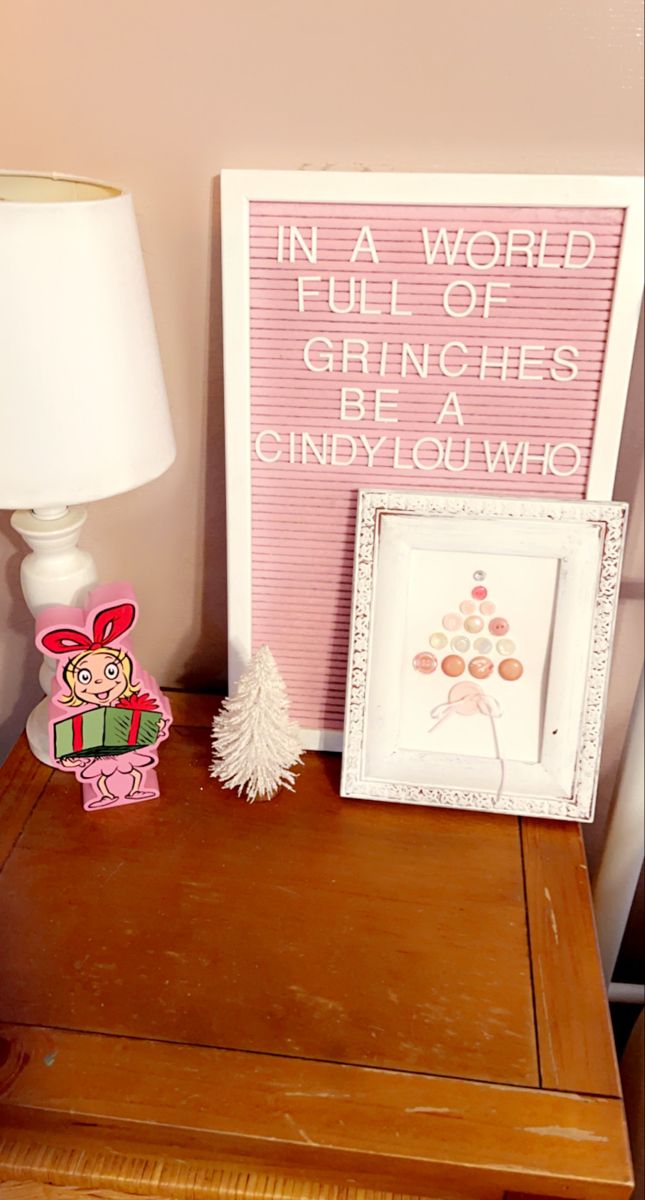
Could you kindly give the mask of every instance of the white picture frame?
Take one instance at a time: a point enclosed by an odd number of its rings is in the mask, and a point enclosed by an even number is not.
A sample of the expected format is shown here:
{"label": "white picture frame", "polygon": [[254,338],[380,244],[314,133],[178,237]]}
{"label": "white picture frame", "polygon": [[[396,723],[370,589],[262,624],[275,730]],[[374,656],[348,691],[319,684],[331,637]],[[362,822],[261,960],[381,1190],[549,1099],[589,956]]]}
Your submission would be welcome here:
{"label": "white picture frame", "polygon": [[[590,822],[593,816],[627,513],[625,504],[365,490],[359,496],[341,796]],[[487,676],[469,674],[478,638],[466,636],[470,609],[486,635],[487,621],[470,595],[481,597],[488,587],[474,583],[461,604],[464,582],[473,577],[503,583],[501,612],[511,617],[511,637],[524,634],[524,648],[500,641],[486,650]],[[455,629],[455,613],[466,626],[456,633],[461,648],[470,642],[460,670],[446,676],[443,661],[451,650],[449,629]],[[502,679],[501,664],[518,661],[524,677]],[[445,619],[446,587],[455,582]],[[482,602],[490,616],[494,588]],[[491,615],[504,636],[505,619]],[[424,640],[419,632],[427,618],[429,637]],[[445,650],[431,649],[445,638]],[[500,647],[519,658],[502,657]]]}
{"label": "white picture frame", "polygon": [[[252,494],[252,412],[250,242],[251,204],[281,202],[357,205],[402,204],[526,206],[537,210],[546,205],[593,209],[612,207],[624,210],[623,228],[585,494],[588,499],[607,500],[612,494],[642,290],[643,214],[642,181],[632,176],[479,175],[239,170],[222,170],[221,183],[226,456],[228,615],[228,686],[233,691],[259,640],[254,634],[253,530],[259,504]],[[341,751],[343,743],[343,730],[305,721],[296,715],[303,727],[305,748]],[[321,652],[334,659],[336,676],[345,670],[337,649],[329,654],[325,648]],[[525,478],[515,485],[519,494],[527,491]],[[272,629],[261,637],[272,645]],[[336,682],[337,705],[343,706]],[[360,486],[370,483],[366,476]]]}

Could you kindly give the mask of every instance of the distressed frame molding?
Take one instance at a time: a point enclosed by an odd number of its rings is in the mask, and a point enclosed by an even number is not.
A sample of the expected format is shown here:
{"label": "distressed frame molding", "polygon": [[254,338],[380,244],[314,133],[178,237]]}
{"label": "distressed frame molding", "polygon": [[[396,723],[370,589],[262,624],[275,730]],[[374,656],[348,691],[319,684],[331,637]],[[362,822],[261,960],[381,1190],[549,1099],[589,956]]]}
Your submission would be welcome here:
{"label": "distressed frame molding", "polygon": [[[593,819],[607,692],[608,676],[616,616],[627,515],[626,504],[495,497],[365,489],[359,495],[355,552],[354,587],[346,698],[345,744],[340,795],[351,797],[453,808],[464,808],[589,822]],[[602,526],[603,531],[598,579],[590,582],[596,589],[587,680],[584,692],[571,798],[564,800],[512,795],[485,790],[406,783],[369,777],[365,765],[371,656],[371,635],[376,590],[375,581],[380,516],[394,513],[471,519],[475,521],[548,521],[556,528],[560,521],[588,523]],[[431,775],[433,754],[428,754],[428,771]]]}

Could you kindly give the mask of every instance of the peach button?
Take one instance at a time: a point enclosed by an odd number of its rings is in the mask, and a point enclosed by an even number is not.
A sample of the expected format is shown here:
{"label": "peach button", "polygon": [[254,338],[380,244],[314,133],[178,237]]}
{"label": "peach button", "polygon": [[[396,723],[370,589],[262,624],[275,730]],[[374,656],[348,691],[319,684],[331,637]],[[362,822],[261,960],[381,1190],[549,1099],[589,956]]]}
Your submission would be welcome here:
{"label": "peach button", "polygon": [[523,673],[523,666],[521,662],[514,658],[506,658],[500,663],[498,669],[500,676],[507,681],[514,681],[520,678]]}
{"label": "peach button", "polygon": [[481,613],[486,616],[492,615],[495,611],[495,604],[492,602],[487,600],[480,604],[479,608]]}
{"label": "peach button", "polygon": [[479,615],[474,615],[467,618],[464,623],[464,627],[468,633],[479,633],[483,628],[484,621]]}
{"label": "peach button", "polygon": [[485,679],[493,672],[493,663],[487,657],[479,656],[472,659],[469,664],[469,671],[472,676],[478,679]]}
{"label": "peach button", "polygon": [[459,607],[461,613],[466,614],[470,614],[474,612],[476,607],[475,603],[471,600],[464,600]]}
{"label": "peach button", "polygon": [[445,674],[451,677],[456,677],[462,674],[465,668],[465,663],[462,657],[458,655],[447,655],[442,662],[442,669]]}
{"label": "peach button", "polygon": [[445,615],[442,621],[443,627],[448,631],[453,632],[460,628],[462,624],[461,618],[456,613],[450,613]]}
{"label": "peach button", "polygon": [[495,617],[489,622],[488,629],[495,637],[502,637],[509,631],[509,623],[504,617]]}

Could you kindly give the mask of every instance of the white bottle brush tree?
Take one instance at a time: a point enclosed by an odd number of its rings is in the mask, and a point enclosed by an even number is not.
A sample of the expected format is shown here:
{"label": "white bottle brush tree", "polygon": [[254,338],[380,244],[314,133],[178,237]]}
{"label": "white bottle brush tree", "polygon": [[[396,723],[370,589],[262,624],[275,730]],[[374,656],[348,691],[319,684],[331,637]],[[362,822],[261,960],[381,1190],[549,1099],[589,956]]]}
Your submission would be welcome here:
{"label": "white bottle brush tree", "polygon": [[221,781],[225,787],[236,788],[240,796],[244,791],[248,801],[269,800],[283,787],[293,791],[295,778],[292,768],[302,761],[302,733],[298,725],[289,718],[286,688],[269,647],[263,644],[254,655],[248,668],[240,679],[235,694],[224,700],[221,711],[214,717],[212,727],[213,755],[210,774]]}

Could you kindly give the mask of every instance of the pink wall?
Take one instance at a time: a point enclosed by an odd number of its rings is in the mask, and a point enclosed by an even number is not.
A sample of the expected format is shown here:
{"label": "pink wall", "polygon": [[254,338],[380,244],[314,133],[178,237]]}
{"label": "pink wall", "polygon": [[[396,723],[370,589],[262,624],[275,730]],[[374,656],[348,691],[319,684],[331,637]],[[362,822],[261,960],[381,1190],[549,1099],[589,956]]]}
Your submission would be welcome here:
{"label": "pink wall", "polygon": [[[179,448],[177,464],[163,479],[134,493],[92,506],[86,534],[104,579],[130,578],[145,612],[137,638],[138,655],[162,682],[213,686],[225,673],[224,511],[217,176],[222,167],[602,173],[638,173],[641,169],[640,0],[591,5],[585,0],[546,0],[540,5],[464,0],[454,5],[402,0],[397,6],[379,0],[326,0],[325,6],[304,5],[298,0],[185,0],[181,5],[164,0],[63,0],[55,5],[25,0],[3,6],[3,35],[0,47],[0,154],[3,166],[86,175],[123,183],[134,193]],[[0,574],[9,581],[0,594],[0,751],[19,729],[34,689],[24,672],[36,659],[29,649],[30,626],[16,586],[20,551],[5,514],[0,514]],[[639,552],[643,499],[637,500],[628,555],[603,768],[601,807],[610,793],[625,719],[635,687],[641,646],[643,567]],[[643,359],[639,361],[615,494],[622,498],[642,497],[639,384]],[[159,528],[159,553],[143,544],[149,525]]]}

